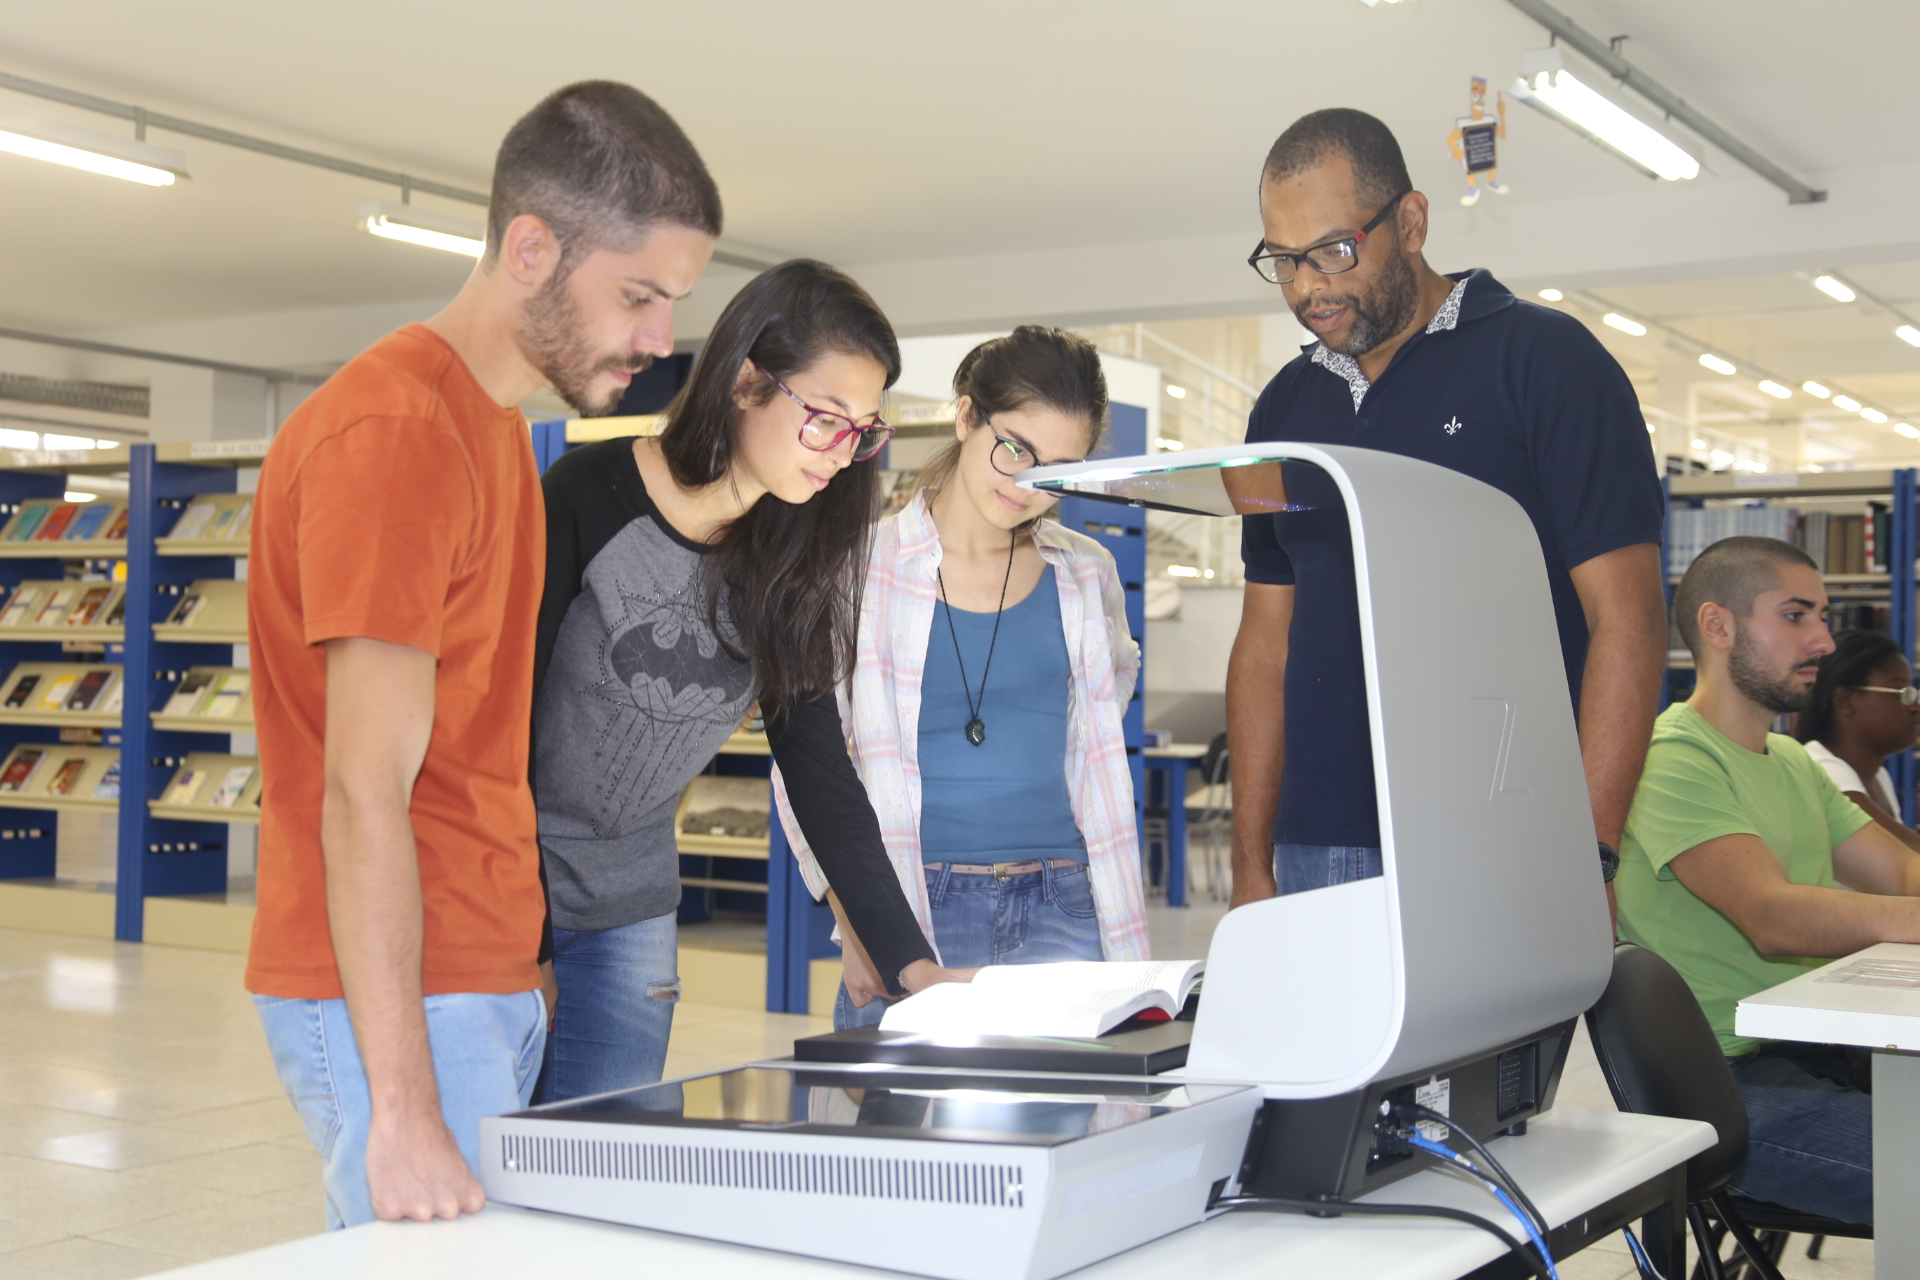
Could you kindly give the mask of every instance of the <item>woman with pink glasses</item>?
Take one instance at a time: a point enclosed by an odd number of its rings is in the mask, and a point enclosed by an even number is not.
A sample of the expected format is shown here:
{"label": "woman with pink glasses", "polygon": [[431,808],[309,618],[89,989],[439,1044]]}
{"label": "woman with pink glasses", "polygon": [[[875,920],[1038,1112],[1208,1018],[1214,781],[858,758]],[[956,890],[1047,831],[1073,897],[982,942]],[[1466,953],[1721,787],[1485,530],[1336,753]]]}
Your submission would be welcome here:
{"label": "woman with pink glasses", "polygon": [[676,911],[681,897],[674,817],[679,794],[760,700],[773,757],[795,786],[797,822],[892,992],[904,993],[947,978],[891,871],[872,809],[846,752],[833,690],[852,668],[860,593],[878,490],[875,458],[893,432],[880,416],[883,394],[900,373],[899,349],[887,319],[854,280],[821,263],[796,259],[757,276],[723,309],[658,437],[628,437],[573,449],[545,473],[549,553],[536,650],[533,768],[558,996],[539,1099],[558,1100],[659,1081],[678,992]]}

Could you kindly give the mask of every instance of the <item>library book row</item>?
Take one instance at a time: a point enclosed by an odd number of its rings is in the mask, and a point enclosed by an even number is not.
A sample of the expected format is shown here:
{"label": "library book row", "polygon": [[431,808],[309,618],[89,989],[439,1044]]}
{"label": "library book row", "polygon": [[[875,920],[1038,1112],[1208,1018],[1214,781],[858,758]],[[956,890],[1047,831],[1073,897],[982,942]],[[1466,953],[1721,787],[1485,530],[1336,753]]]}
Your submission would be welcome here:
{"label": "library book row", "polygon": [[[0,762],[0,807],[117,810],[122,792],[121,752],[117,748],[59,743],[19,743]],[[193,753],[180,763],[160,797],[149,804],[155,815],[234,822],[258,822],[261,788],[259,762],[253,757],[211,753]]]}
{"label": "library book row", "polygon": [[[96,554],[104,558],[124,553],[129,524],[128,504],[113,500],[78,502],[49,497],[24,501],[0,529],[0,555],[14,558]],[[241,493],[198,494],[185,505],[163,543],[179,548],[190,546],[194,552],[243,554],[249,536],[252,508],[252,495]]]}
{"label": "library book row", "polygon": [[1891,512],[1887,502],[1867,502],[1860,513],[1845,513],[1755,502],[1746,505],[1691,508],[1676,506],[1668,512],[1668,574],[1677,580],[1707,546],[1730,536],[1768,537],[1789,542],[1804,549],[1827,576],[1886,574]]}

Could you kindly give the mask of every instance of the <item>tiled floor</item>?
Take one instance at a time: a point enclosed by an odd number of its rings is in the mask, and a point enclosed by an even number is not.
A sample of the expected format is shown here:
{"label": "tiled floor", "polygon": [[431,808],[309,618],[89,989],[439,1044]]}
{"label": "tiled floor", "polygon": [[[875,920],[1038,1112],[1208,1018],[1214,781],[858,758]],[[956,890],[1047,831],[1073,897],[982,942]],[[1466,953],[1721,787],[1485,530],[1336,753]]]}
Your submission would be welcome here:
{"label": "tiled floor", "polygon": [[[241,956],[0,930],[0,1275],[10,1280],[121,1280],[310,1234],[323,1228],[317,1161],[273,1074],[250,1002],[240,987]],[[667,1070],[685,1075],[785,1052],[794,1037],[826,1029],[826,1020],[683,1004],[678,1010]],[[1150,908],[1156,955],[1202,955],[1222,908],[1204,901],[1188,911]],[[1807,1262],[1795,1247],[1785,1272],[1796,1280],[1863,1280],[1871,1275],[1871,1245],[1832,1240],[1821,1262]],[[1560,1265],[1563,1280],[1625,1280],[1634,1272],[1618,1237]],[[1567,1105],[1610,1106],[1597,1066],[1582,1040],[1566,1073],[1558,1100]]]}

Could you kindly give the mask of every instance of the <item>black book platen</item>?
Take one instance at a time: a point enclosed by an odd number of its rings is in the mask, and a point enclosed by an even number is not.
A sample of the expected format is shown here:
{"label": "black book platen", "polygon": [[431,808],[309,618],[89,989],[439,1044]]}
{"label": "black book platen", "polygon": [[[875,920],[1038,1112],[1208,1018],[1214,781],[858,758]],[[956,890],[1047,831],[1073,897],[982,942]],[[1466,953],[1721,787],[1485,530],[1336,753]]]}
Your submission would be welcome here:
{"label": "black book platen", "polygon": [[914,1032],[888,1032],[876,1027],[857,1028],[799,1039],[794,1042],[795,1061],[839,1064],[880,1063],[904,1066],[959,1068],[987,1071],[1027,1071],[1071,1074],[1152,1075],[1185,1065],[1200,996],[1191,996],[1177,1019],[1152,1021],[1144,1017],[1131,1018],[1100,1037],[959,1036]]}

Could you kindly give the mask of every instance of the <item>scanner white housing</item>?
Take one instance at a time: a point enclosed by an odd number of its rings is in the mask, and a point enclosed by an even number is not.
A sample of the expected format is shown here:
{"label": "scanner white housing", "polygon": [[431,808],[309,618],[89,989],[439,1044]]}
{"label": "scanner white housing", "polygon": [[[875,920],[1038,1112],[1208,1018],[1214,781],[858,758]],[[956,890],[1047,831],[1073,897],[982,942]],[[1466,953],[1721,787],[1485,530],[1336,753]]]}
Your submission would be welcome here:
{"label": "scanner white housing", "polygon": [[1474,1054],[1579,1015],[1599,997],[1610,974],[1611,940],[1591,813],[1542,551],[1532,524],[1516,501],[1482,482],[1434,464],[1373,450],[1279,442],[1033,469],[1019,477],[1029,487],[1213,515],[1234,514],[1228,494],[1284,458],[1314,464],[1331,476],[1344,498],[1351,531],[1384,868],[1381,878],[1253,903],[1229,912],[1214,934],[1186,1078],[1258,1084],[1268,1098],[1325,1098]]}

